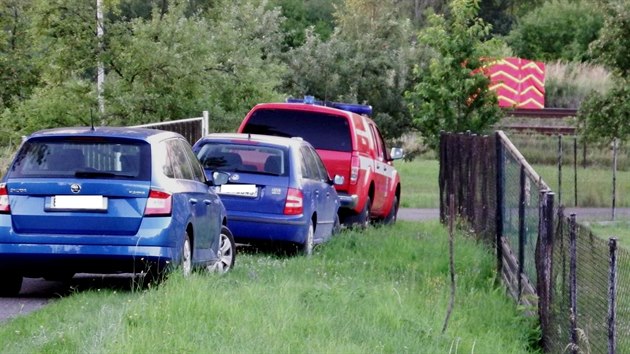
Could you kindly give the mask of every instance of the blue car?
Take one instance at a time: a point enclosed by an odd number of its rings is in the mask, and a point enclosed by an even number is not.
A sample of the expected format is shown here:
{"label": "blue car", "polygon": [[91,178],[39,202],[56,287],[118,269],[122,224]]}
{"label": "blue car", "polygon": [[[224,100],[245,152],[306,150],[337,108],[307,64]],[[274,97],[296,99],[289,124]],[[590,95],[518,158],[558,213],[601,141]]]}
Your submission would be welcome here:
{"label": "blue car", "polygon": [[214,189],[216,184],[227,181],[227,173],[216,173],[212,183],[208,179],[186,140],[180,134],[151,129],[98,127],[94,128],[69,128],[40,131],[29,136],[21,146],[0,185],[0,296],[13,296],[19,293],[23,277],[42,277],[53,280],[69,279],[76,273],[143,273],[161,276],[174,266],[181,268],[185,275],[197,267],[225,271],[234,266],[235,242],[227,226],[226,210]]}
{"label": "blue car", "polygon": [[193,149],[208,175],[216,171],[223,171],[230,174],[228,182],[216,188],[228,212],[229,225],[238,243],[288,243],[299,248],[305,255],[311,255],[314,245],[326,241],[339,227],[338,209],[339,200],[333,184],[343,182],[339,176],[332,180],[318,154],[309,143],[301,139],[257,135],[216,133],[202,138],[194,144]]}

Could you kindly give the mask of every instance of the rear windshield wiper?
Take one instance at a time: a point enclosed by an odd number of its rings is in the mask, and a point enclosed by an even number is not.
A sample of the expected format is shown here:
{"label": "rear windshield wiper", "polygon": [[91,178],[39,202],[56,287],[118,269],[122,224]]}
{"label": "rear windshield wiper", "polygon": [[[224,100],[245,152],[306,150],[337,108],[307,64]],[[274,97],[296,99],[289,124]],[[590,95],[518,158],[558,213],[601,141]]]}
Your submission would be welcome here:
{"label": "rear windshield wiper", "polygon": [[82,178],[89,178],[110,177],[132,178],[137,177],[133,175],[119,174],[118,174],[110,172],[96,171],[76,171],[74,175],[75,177]]}

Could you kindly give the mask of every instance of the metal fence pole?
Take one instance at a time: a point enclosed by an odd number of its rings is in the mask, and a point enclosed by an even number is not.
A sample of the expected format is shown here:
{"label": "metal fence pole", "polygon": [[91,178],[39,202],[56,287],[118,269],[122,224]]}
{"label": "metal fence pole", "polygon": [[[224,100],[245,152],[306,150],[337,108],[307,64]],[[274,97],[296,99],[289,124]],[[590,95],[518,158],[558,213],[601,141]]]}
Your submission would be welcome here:
{"label": "metal fence pole", "polygon": [[496,164],[496,241],[497,265],[498,274],[501,274],[502,270],[502,244],[501,239],[503,235],[504,198],[505,185],[504,176],[505,171],[504,152],[503,146],[499,132],[495,134]]}
{"label": "metal fence pole", "polygon": [[616,297],[617,275],[617,238],[609,238],[609,278],[608,301],[608,354],[612,354],[616,353]]}
{"label": "metal fence pole", "polygon": [[578,354],[577,313],[577,239],[576,215],[571,213],[569,227],[570,237],[570,243],[569,247],[570,259],[569,282],[570,315],[570,352],[574,354]]}

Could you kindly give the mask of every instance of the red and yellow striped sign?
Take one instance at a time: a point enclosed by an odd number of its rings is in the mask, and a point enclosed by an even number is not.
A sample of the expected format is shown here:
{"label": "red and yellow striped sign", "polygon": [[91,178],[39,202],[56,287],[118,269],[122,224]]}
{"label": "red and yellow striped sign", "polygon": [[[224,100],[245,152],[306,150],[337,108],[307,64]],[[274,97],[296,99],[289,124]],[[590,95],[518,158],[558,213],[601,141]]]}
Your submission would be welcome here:
{"label": "red and yellow striped sign", "polygon": [[540,109],[544,108],[544,99],[545,65],[541,62],[536,62],[518,58],[505,58],[492,63],[485,67],[484,72],[490,77],[491,81],[490,89],[496,91],[499,101],[500,107],[513,107],[535,109]]}

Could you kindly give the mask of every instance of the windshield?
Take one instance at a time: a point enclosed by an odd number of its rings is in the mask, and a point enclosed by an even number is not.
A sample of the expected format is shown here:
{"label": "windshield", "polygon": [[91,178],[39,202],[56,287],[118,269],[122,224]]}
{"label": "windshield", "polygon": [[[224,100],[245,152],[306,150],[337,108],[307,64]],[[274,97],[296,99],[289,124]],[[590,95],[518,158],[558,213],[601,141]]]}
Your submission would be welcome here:
{"label": "windshield", "polygon": [[27,141],[19,151],[9,173],[9,177],[69,177],[92,178],[119,178],[143,180],[150,180],[150,146],[146,143],[116,139],[112,140],[105,138],[94,138],[86,141],[65,138],[67,139],[40,139]]}
{"label": "windshield", "polygon": [[232,144],[233,143],[214,143],[210,142],[202,146],[197,153],[197,157],[201,162],[204,168],[213,171],[227,171],[231,172],[235,171],[279,175],[288,175],[288,164],[286,150],[279,148],[264,146]]}

